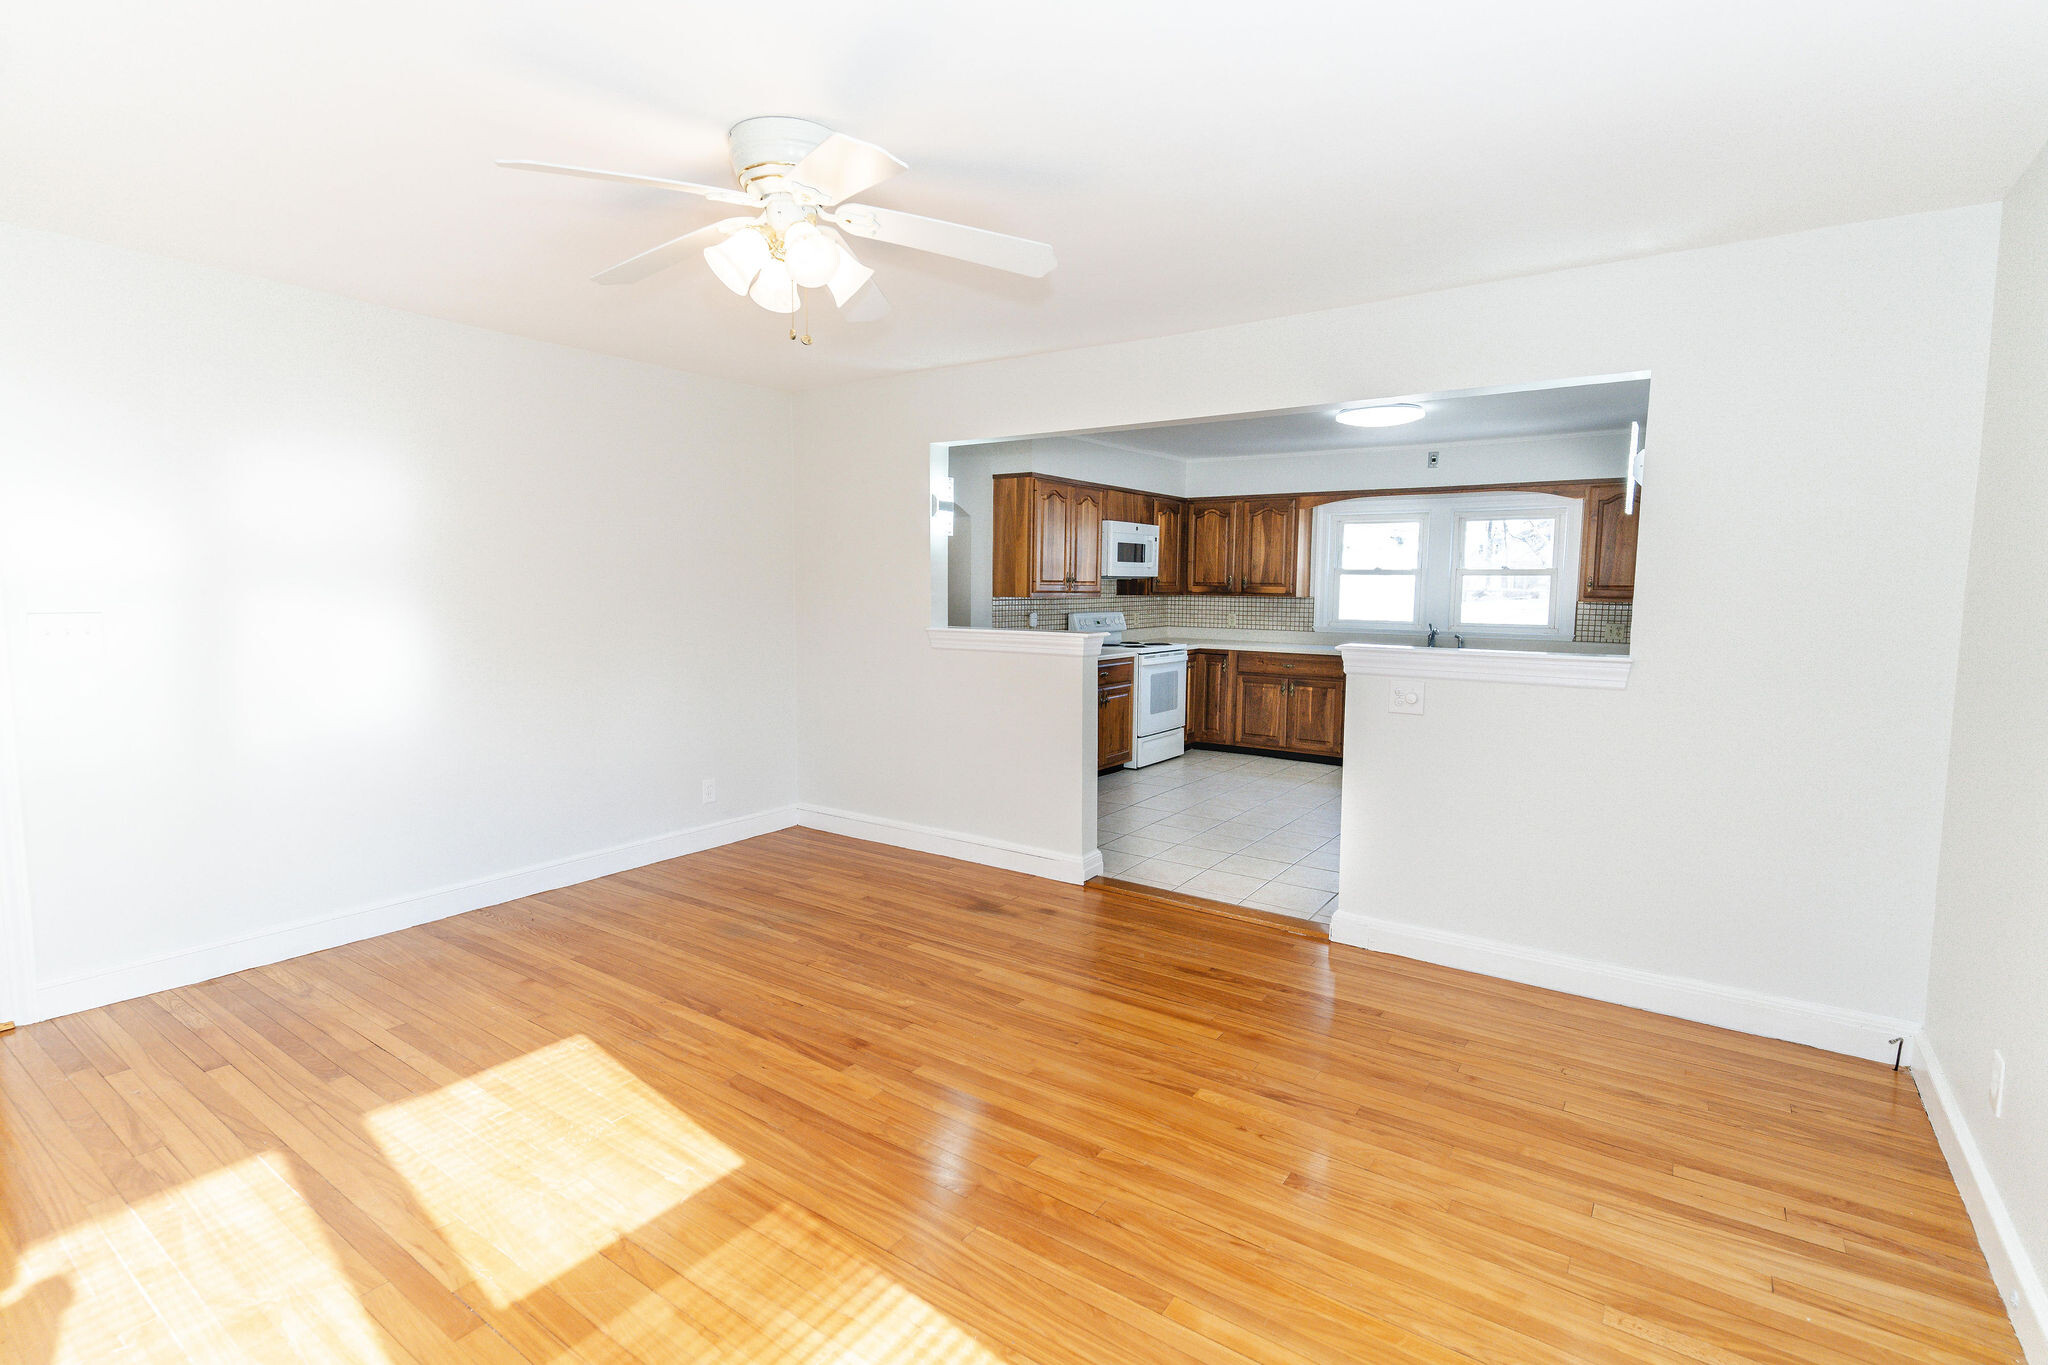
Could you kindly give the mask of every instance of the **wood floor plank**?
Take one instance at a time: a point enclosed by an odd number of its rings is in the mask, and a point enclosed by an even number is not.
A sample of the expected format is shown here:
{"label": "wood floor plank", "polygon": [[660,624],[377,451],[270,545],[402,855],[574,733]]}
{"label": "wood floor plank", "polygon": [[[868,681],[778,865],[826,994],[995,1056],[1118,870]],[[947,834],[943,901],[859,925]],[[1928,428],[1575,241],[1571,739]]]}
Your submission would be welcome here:
{"label": "wood floor plank", "polygon": [[0,1350],[9,1365],[228,1359],[580,1365],[863,1359],[1058,1365],[1129,1361],[1792,1365],[2016,1362],[2019,1350],[1909,1074],[1856,1060],[1358,950],[1130,886],[1072,886],[793,829],[284,963],[0,1035]]}

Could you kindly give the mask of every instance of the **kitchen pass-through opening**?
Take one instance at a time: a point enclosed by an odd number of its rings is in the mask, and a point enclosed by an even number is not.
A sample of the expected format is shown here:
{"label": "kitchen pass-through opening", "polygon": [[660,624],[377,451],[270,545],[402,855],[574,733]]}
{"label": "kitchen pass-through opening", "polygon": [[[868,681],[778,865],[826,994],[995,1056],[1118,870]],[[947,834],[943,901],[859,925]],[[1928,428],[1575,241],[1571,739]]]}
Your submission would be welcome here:
{"label": "kitchen pass-through opening", "polygon": [[1650,379],[1635,374],[1438,394],[1356,399],[1311,408],[952,445],[934,468],[934,615],[951,626],[1003,631],[1100,632],[1105,640],[1095,676],[1095,752],[1075,756],[1093,803],[1103,874],[1187,895],[1326,922],[1338,906],[1348,683],[1338,646],[1358,642],[1422,649],[1625,655],[1631,648]]}

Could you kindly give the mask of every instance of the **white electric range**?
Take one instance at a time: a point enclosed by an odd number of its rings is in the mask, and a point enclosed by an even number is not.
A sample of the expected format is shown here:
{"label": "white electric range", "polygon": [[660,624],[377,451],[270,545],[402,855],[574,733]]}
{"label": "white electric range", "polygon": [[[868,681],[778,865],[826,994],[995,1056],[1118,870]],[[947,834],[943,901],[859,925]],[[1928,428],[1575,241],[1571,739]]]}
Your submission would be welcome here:
{"label": "white electric range", "polygon": [[1133,757],[1123,766],[1134,769],[1180,756],[1185,752],[1188,647],[1180,643],[1125,640],[1126,618],[1123,612],[1070,613],[1068,630],[1104,633],[1103,659],[1130,658],[1134,663],[1134,730]]}

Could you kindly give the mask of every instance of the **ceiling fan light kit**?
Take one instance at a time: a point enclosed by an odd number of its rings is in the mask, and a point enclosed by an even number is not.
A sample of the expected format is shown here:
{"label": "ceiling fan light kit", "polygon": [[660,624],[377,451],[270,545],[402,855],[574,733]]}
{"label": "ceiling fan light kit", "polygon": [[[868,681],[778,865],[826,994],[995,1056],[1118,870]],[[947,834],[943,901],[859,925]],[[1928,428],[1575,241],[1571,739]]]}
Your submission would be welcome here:
{"label": "ceiling fan light kit", "polygon": [[863,239],[935,253],[1034,278],[1045,276],[1057,262],[1047,244],[902,212],[843,202],[908,168],[885,150],[802,118],[767,116],[742,120],[729,131],[731,166],[740,190],[637,174],[531,161],[500,160],[502,167],[638,184],[754,209],[754,217],[731,217],[671,240],[598,273],[596,282],[619,285],[645,279],[697,250],[720,283],[774,313],[794,316],[803,304],[803,290],[824,288],[849,321],[870,321],[885,315],[888,305],[873,281],[874,271],[856,258],[836,228]]}

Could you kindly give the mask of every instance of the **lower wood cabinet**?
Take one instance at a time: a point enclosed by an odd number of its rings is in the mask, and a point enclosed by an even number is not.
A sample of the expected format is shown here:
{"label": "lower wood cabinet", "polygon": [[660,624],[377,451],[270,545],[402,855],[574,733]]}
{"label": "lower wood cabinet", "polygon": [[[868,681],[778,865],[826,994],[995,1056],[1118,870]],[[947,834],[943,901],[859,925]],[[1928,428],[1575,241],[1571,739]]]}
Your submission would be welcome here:
{"label": "lower wood cabinet", "polygon": [[1119,766],[1131,759],[1134,748],[1134,662],[1128,658],[1098,665],[1098,717],[1097,758],[1098,770]]}
{"label": "lower wood cabinet", "polygon": [[1186,741],[1190,743],[1227,745],[1325,757],[1342,756],[1345,683],[1341,660],[1333,656],[1261,651],[1193,650],[1190,654]]}
{"label": "lower wood cabinet", "polygon": [[1186,730],[1185,738],[1189,743],[1231,744],[1236,742],[1234,733],[1232,652],[1220,650],[1194,650],[1190,654]]}

